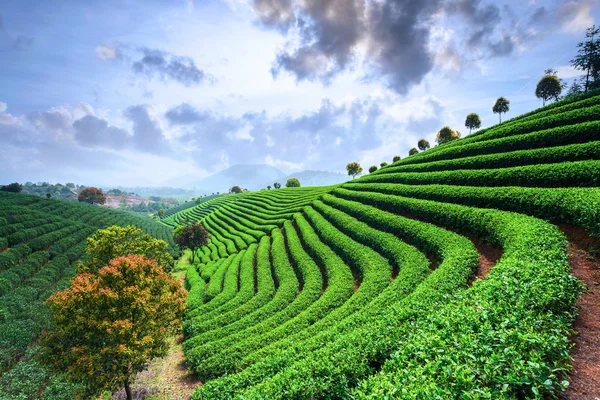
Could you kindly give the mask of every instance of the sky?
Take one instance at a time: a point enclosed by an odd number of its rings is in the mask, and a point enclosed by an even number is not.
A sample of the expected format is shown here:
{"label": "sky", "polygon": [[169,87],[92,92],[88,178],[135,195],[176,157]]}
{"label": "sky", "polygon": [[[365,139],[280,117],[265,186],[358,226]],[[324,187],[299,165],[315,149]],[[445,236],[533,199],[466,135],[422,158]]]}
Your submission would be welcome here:
{"label": "sky", "polygon": [[346,163],[357,161],[366,169],[398,155],[404,158],[421,137],[434,144],[436,132],[446,124],[466,136],[465,117],[471,111],[480,114],[483,128],[499,122],[490,109],[498,96],[510,99],[509,118],[542,106],[533,92],[545,69],[553,66],[567,83],[581,74],[569,65],[586,30],[600,18],[599,0],[511,0],[507,1],[467,0],[198,0],[143,1],[0,0],[0,183],[33,181],[68,182],[106,186],[184,186],[235,164],[269,164],[288,174],[306,169],[344,172]]}

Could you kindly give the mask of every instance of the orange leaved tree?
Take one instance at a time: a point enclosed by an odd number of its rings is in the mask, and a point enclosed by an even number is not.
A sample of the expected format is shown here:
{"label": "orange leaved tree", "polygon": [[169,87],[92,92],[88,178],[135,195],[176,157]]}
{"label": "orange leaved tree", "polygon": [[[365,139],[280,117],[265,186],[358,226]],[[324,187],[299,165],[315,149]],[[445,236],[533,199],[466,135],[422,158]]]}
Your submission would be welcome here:
{"label": "orange leaved tree", "polygon": [[72,282],[71,287],[50,297],[47,301],[54,316],[55,325],[52,331],[44,333],[41,339],[44,360],[76,381],[82,382],[92,394],[124,386],[128,399],[132,398],[129,385],[136,373],[142,371],[151,358],[164,356],[168,350],[168,338],[179,330],[186,307],[186,292],[177,281],[171,278],[156,261],[137,255],[129,255],[114,259],[96,274],[84,273],[77,276]]}
{"label": "orange leaved tree", "polygon": [[86,202],[92,204],[98,204],[102,205],[106,202],[106,198],[102,190],[94,187],[84,188],[79,194],[78,199],[79,202]]}

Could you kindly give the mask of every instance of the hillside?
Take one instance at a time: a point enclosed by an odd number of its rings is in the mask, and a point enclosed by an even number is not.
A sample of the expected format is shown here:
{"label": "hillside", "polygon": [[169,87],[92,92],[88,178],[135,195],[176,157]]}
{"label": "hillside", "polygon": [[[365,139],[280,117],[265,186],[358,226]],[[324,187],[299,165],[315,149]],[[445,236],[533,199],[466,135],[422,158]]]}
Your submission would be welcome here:
{"label": "hillside", "polygon": [[[82,203],[75,203],[37,197],[30,195],[0,192],[0,399],[35,398],[41,394],[43,398],[73,398],[72,387],[59,376],[53,376],[35,360],[39,349],[32,345],[42,330],[48,328],[50,323],[49,308],[42,303],[53,293],[68,287],[75,274],[77,264],[83,255],[87,238],[98,229],[113,225],[136,225],[152,236],[165,240],[170,244],[173,255],[178,255],[170,229],[149,218],[138,217],[128,213]],[[62,393],[63,397],[59,397],[56,393]]]}
{"label": "hillside", "polygon": [[[188,268],[186,282],[190,289],[183,347],[188,361],[204,384],[194,394],[193,399],[384,398],[471,398],[540,398],[557,396],[572,380],[569,396],[576,399],[581,381],[593,382],[594,365],[581,364],[580,354],[594,354],[594,340],[578,339],[574,352],[576,373],[568,376],[571,327],[577,312],[575,306],[582,287],[571,271],[581,275],[592,288],[585,296],[599,296],[592,280],[598,264],[580,264],[579,257],[593,259],[587,248],[576,254],[572,250],[577,235],[594,244],[600,236],[600,93],[594,92],[560,101],[466,137],[411,156],[352,182],[337,186],[274,190],[221,197],[164,217],[163,223],[173,226],[201,219],[212,235],[211,243],[198,252],[200,262]],[[586,299],[582,335],[600,335],[589,318],[598,318],[598,305]]]}

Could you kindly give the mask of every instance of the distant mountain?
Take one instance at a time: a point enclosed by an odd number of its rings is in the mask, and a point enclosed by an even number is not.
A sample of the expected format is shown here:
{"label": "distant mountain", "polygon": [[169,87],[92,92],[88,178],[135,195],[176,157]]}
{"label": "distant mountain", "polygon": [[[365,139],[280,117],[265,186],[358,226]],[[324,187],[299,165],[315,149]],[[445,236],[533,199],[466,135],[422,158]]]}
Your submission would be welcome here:
{"label": "distant mountain", "polygon": [[[301,186],[326,186],[346,182],[350,178],[346,175],[341,173],[326,171],[319,171],[305,170],[297,173],[293,173],[280,179],[278,182],[284,187],[288,178],[297,178],[300,182]],[[255,189],[259,189],[266,188],[267,185],[273,186],[274,181],[264,183],[264,184]]]}
{"label": "distant mountain", "polygon": [[268,181],[272,185],[273,182],[280,181],[284,184],[285,173],[274,167],[267,165],[235,165],[209,176],[198,181],[193,184],[197,191],[214,192],[227,192],[232,186],[238,186],[250,190],[257,190],[267,186],[263,183]]}

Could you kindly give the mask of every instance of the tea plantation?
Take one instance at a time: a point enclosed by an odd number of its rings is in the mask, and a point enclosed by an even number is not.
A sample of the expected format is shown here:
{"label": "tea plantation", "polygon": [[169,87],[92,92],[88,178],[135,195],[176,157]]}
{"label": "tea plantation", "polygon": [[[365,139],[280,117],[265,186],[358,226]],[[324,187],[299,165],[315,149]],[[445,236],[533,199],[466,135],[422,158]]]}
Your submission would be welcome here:
{"label": "tea plantation", "polygon": [[[570,331],[582,285],[569,272],[566,237],[555,224],[580,226],[598,238],[600,230],[600,93],[593,92],[561,101],[468,136],[409,157],[349,183],[332,187],[293,188],[223,196],[165,216],[162,222],[171,227],[200,219],[212,235],[210,243],[198,252],[199,263],[188,267],[186,284],[189,289],[184,348],[187,360],[204,384],[194,392],[193,399],[426,398],[524,398],[557,397],[568,384]],[[480,267],[483,248],[493,248],[498,254],[489,273]]]}

